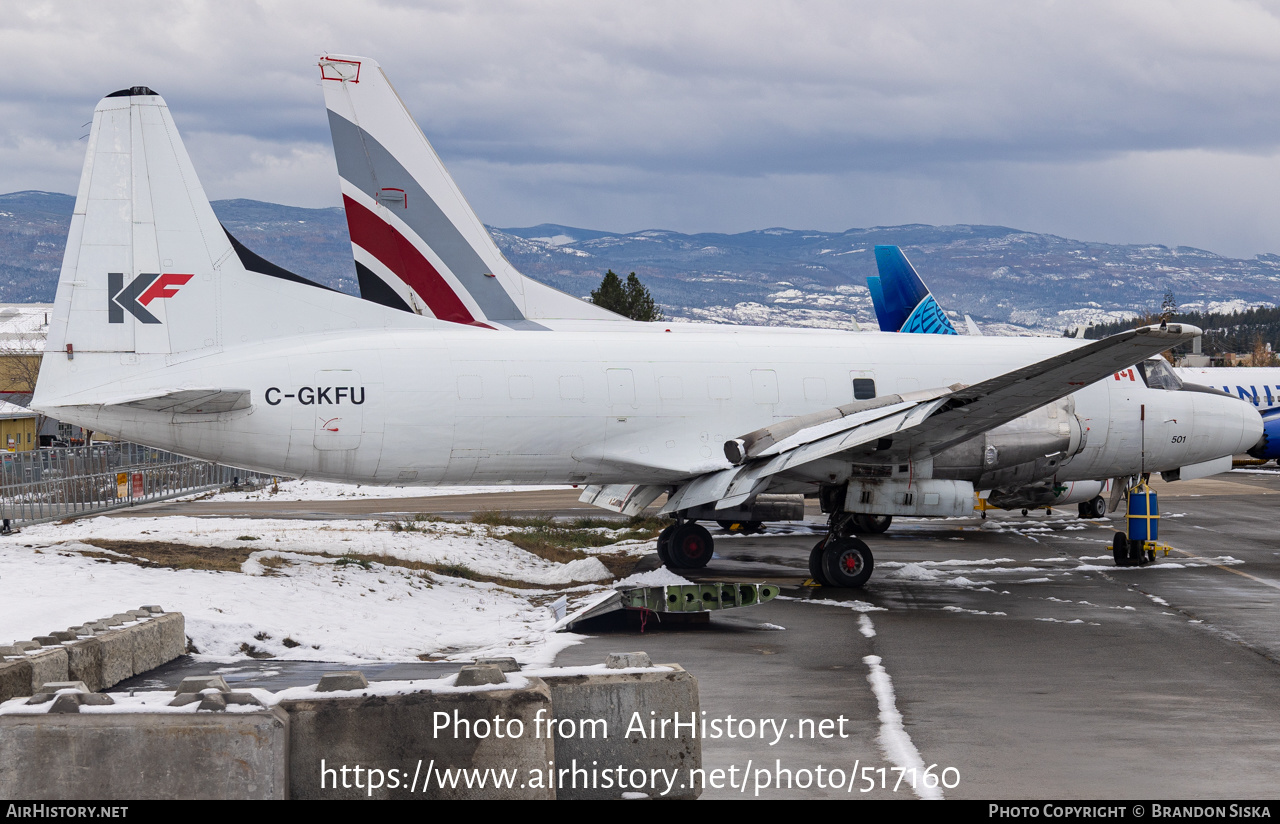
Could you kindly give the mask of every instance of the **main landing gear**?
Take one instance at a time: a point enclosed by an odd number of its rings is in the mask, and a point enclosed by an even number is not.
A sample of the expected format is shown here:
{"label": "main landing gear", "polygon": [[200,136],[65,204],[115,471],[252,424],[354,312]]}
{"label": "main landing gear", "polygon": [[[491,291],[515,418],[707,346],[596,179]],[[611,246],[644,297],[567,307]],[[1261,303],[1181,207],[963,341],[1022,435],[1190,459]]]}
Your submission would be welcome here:
{"label": "main landing gear", "polygon": [[664,529],[658,536],[657,549],[660,560],[670,569],[693,569],[705,567],[713,556],[713,540],[710,532],[692,520],[673,524]]}
{"label": "main landing gear", "polygon": [[1107,501],[1100,496],[1098,496],[1089,501],[1078,503],[1078,516],[1082,519],[1099,519],[1106,516],[1107,508]]}
{"label": "main landing gear", "polygon": [[850,588],[861,588],[869,579],[874,569],[874,561],[870,548],[852,532],[869,522],[876,528],[864,530],[870,532],[882,532],[887,529],[892,516],[870,516],[845,513],[833,513],[830,518],[828,535],[818,542],[811,551],[808,564],[811,577],[819,585]]}

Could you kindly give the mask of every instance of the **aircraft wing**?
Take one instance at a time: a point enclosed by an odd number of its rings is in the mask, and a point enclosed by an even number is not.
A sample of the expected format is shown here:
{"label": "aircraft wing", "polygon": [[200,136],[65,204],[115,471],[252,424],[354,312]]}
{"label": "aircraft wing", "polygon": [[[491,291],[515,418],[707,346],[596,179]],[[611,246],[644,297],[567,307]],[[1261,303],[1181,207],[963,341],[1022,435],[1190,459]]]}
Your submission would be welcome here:
{"label": "aircraft wing", "polygon": [[661,511],[665,513],[713,503],[720,509],[739,505],[766,489],[775,475],[874,443],[876,452],[895,459],[932,455],[996,427],[1200,334],[1199,328],[1185,324],[1167,324],[1126,331],[969,386],[958,386],[887,396],[781,422],[725,443],[726,456],[734,467],[693,477],[672,494]]}

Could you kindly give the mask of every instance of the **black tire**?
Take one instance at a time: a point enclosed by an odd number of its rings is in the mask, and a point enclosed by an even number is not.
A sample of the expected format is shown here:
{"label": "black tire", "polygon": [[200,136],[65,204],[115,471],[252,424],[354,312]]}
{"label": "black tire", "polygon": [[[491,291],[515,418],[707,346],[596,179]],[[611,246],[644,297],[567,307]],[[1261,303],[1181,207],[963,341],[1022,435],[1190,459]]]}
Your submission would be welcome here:
{"label": "black tire", "polygon": [[1085,504],[1089,511],[1089,517],[1095,519],[1100,519],[1105,517],[1107,513],[1107,501],[1100,495]]}
{"label": "black tire", "polygon": [[664,566],[672,567],[669,551],[671,536],[676,527],[676,524],[672,524],[661,531],[657,539],[657,553]]}
{"label": "black tire", "polygon": [[1087,519],[1091,517],[1090,510],[1088,502],[1082,502],[1078,504],[1078,517],[1081,519]]}
{"label": "black tire", "polygon": [[874,561],[870,548],[860,539],[854,537],[840,538],[823,549],[822,566],[827,578],[833,586],[849,588],[861,588],[871,576],[874,566]]}
{"label": "black tire", "polygon": [[822,561],[827,540],[824,536],[812,549],[809,557],[808,566],[811,579],[815,582],[822,586],[831,586],[830,582],[827,578],[824,570]]}
{"label": "black tire", "polygon": [[745,534],[756,534],[762,532],[764,528],[764,523],[761,521],[749,521],[741,524],[740,527],[741,531]]}
{"label": "black tire", "polygon": [[669,566],[673,568],[692,569],[705,567],[713,555],[713,540],[711,534],[704,528],[695,522],[688,522],[676,527],[672,533],[668,545]]}
{"label": "black tire", "polygon": [[1126,567],[1132,565],[1130,558],[1130,550],[1129,541],[1126,534],[1122,532],[1115,532],[1112,547],[1114,564],[1119,567]]}
{"label": "black tire", "polygon": [[885,532],[890,526],[892,522],[892,515],[859,514],[852,517],[854,530],[858,534],[880,534]]}

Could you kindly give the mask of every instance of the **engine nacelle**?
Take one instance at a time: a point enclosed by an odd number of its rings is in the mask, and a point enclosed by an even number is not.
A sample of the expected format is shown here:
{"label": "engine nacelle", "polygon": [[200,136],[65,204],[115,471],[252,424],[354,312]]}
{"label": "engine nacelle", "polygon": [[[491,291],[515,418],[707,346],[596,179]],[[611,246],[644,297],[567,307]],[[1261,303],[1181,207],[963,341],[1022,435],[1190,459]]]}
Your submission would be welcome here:
{"label": "engine nacelle", "polygon": [[932,477],[940,479],[969,480],[978,488],[1017,488],[1052,477],[1069,458],[1080,452],[1085,445],[1087,434],[1076,415],[1074,399],[1069,396],[973,438],[934,456]]}
{"label": "engine nacelle", "polygon": [[1110,481],[1081,481],[1056,484],[1052,481],[1015,488],[993,489],[986,498],[988,503],[1002,509],[1030,509],[1086,502],[1104,493]]}

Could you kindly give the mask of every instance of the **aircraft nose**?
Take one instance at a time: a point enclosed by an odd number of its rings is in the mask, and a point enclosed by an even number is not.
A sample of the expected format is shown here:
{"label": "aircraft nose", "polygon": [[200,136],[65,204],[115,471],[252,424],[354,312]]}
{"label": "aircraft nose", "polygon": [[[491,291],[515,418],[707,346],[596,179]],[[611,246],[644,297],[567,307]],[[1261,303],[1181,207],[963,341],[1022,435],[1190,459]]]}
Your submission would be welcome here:
{"label": "aircraft nose", "polygon": [[1262,439],[1264,431],[1264,422],[1258,410],[1251,404],[1241,400],[1224,398],[1220,400],[1230,408],[1225,418],[1232,424],[1228,429],[1228,438],[1232,432],[1238,433],[1238,439],[1230,454],[1241,454],[1253,448]]}

